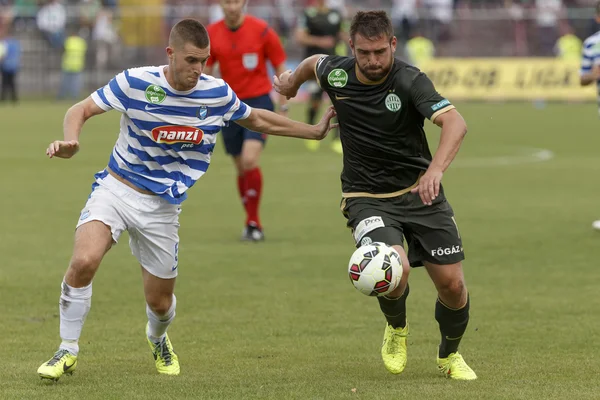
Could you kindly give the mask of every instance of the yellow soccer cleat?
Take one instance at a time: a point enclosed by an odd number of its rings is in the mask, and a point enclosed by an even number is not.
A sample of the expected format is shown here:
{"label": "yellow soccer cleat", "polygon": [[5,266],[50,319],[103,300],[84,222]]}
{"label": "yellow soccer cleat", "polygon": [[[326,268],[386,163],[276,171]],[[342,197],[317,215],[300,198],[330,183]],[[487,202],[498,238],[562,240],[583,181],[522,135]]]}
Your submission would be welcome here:
{"label": "yellow soccer cleat", "polygon": [[343,147],[341,141],[342,140],[336,139],[331,143],[331,150],[338,154],[343,154]]}
{"label": "yellow soccer cleat", "polygon": [[43,364],[38,368],[37,372],[41,378],[56,381],[64,374],[72,375],[77,365],[77,357],[64,349],[59,349],[52,358]]}
{"label": "yellow soccer cleat", "polygon": [[477,379],[477,375],[475,373],[466,363],[461,355],[457,352],[451,354],[446,358],[437,358],[438,370],[446,377],[451,379],[460,380],[473,380]]}
{"label": "yellow soccer cleat", "polygon": [[391,325],[387,324],[385,330],[381,353],[384,364],[388,371],[394,374],[399,374],[404,370],[407,360],[407,338],[409,331],[408,324],[403,328],[393,328]]}
{"label": "yellow soccer cleat", "polygon": [[305,144],[308,150],[313,151],[317,151],[320,147],[320,141],[314,140],[305,140]]}
{"label": "yellow soccer cleat", "polygon": [[153,343],[149,338],[147,339],[155,360],[157,371],[162,374],[171,375],[179,375],[180,369],[178,358],[169,339],[167,334],[164,339],[158,344]]}

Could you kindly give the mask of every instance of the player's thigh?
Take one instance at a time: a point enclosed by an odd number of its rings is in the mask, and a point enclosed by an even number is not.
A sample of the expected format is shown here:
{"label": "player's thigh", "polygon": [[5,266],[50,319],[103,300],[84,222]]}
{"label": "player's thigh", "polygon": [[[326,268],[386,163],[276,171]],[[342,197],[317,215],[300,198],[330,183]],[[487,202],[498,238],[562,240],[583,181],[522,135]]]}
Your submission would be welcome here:
{"label": "player's thigh", "polygon": [[[265,145],[266,145],[267,135],[247,129],[242,130],[243,139],[242,156],[242,162],[244,170],[248,170],[257,167],[260,155]],[[244,100],[245,103],[254,108],[274,111],[274,104],[269,94]]]}
{"label": "player's thigh", "polygon": [[438,292],[440,297],[445,304],[453,308],[460,308],[465,304],[467,296],[467,291],[461,262],[450,264],[441,265],[432,263],[425,261],[424,264],[427,271]]}
{"label": "player's thigh", "polygon": [[251,170],[259,166],[259,161],[266,139],[262,136],[266,136],[266,135],[251,131],[247,131],[244,136],[244,141],[242,149],[241,160],[241,166],[244,171]]}
{"label": "player's thigh", "polygon": [[406,234],[409,250],[409,259],[412,266],[421,266],[426,262],[431,264],[442,265],[450,265],[459,263],[465,258],[462,241],[452,208],[443,195],[438,197],[431,206],[423,205],[418,194],[406,193],[403,200],[405,208],[405,224]]}
{"label": "player's thigh", "polygon": [[410,264],[403,246],[404,240],[402,224],[398,220],[395,210],[390,206],[391,202],[386,199],[362,198],[352,198],[348,199],[343,199],[341,205],[342,212],[347,219],[347,225],[351,230],[356,247],[358,247],[375,242],[380,242],[385,243],[391,246],[399,253],[402,265],[402,277],[398,286],[390,295],[395,297],[401,295],[405,290],[410,272]]}
{"label": "player's thigh", "polygon": [[130,246],[133,254],[144,269],[150,274],[163,280],[176,278],[178,272],[179,226],[179,218],[180,208],[175,205],[167,204],[160,207],[154,212],[140,212],[131,217],[136,219],[135,225],[128,230],[130,237]]}
{"label": "player's thigh", "polygon": [[384,199],[360,198],[352,198],[348,199],[342,199],[341,208],[343,214],[347,220],[347,227],[350,228],[356,248],[375,242],[382,242],[394,247],[400,253],[402,263],[408,274],[408,267],[409,265],[406,253],[403,247],[404,241],[403,227],[395,215],[394,210],[389,207],[389,202]]}
{"label": "player's thigh", "polygon": [[103,186],[95,186],[95,187],[81,212],[76,228],[74,249],[67,275],[93,275],[99,266],[102,259],[106,253],[119,238],[122,233],[127,227],[121,213],[122,206],[116,196]]}

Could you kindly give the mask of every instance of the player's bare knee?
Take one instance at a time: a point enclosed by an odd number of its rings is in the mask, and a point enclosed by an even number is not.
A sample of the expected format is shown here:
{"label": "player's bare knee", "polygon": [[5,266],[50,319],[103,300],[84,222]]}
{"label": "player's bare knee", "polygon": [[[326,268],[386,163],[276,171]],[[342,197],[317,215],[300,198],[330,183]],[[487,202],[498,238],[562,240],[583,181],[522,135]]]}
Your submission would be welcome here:
{"label": "player's bare knee", "polygon": [[461,278],[452,278],[438,284],[438,293],[442,299],[451,299],[458,302],[462,299],[466,292],[466,288],[464,280]]}
{"label": "player's bare knee", "polygon": [[66,276],[67,282],[71,282],[77,287],[85,286],[91,282],[100,263],[102,257],[97,257],[85,254],[81,254],[79,255],[74,255],[70,263]]}
{"label": "player's bare knee", "polygon": [[244,157],[242,160],[242,168],[244,172],[252,170],[258,167],[258,156],[247,156],[249,157]]}
{"label": "player's bare knee", "polygon": [[160,316],[166,315],[169,311],[171,307],[172,301],[172,295],[170,296],[157,296],[150,298],[146,299],[148,305],[152,311],[156,314]]}

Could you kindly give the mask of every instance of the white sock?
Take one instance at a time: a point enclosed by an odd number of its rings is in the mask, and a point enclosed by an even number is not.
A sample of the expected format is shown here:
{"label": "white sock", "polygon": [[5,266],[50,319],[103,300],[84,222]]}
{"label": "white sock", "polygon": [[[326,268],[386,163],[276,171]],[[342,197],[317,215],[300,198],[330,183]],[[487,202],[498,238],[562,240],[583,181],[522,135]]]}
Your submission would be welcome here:
{"label": "white sock", "polygon": [[88,286],[81,288],[74,288],[70,286],[63,280],[61,287],[60,306],[60,334],[62,342],[58,349],[64,349],[77,356],[79,350],[78,341],[87,315],[91,307],[92,286],[91,282]]}
{"label": "white sock", "polygon": [[166,315],[162,316],[157,315],[146,303],[146,311],[148,318],[148,328],[147,335],[149,339],[153,342],[158,344],[162,341],[166,334],[167,329],[175,317],[176,313],[176,297],[174,294],[172,298],[172,303]]}

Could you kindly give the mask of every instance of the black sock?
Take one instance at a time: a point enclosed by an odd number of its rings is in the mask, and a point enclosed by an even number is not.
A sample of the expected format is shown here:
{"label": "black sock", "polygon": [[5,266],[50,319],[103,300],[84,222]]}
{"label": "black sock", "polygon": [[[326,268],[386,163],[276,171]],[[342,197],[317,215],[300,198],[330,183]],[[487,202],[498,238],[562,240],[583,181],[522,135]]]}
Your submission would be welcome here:
{"label": "black sock", "polygon": [[444,358],[448,357],[448,355],[457,351],[459,344],[466,329],[469,319],[470,300],[468,295],[466,304],[463,308],[456,310],[448,308],[438,297],[435,308],[435,317],[438,322],[441,335],[441,343],[439,347],[439,357]]}
{"label": "black sock", "polygon": [[377,297],[381,310],[386,318],[388,324],[395,328],[404,328],[406,325],[406,300],[409,294],[409,287],[407,283],[406,289],[400,298],[389,298],[384,296],[380,297]]}
{"label": "black sock", "polygon": [[317,108],[315,107],[311,107],[309,108],[308,117],[308,124],[313,125],[316,117],[317,112]]}

